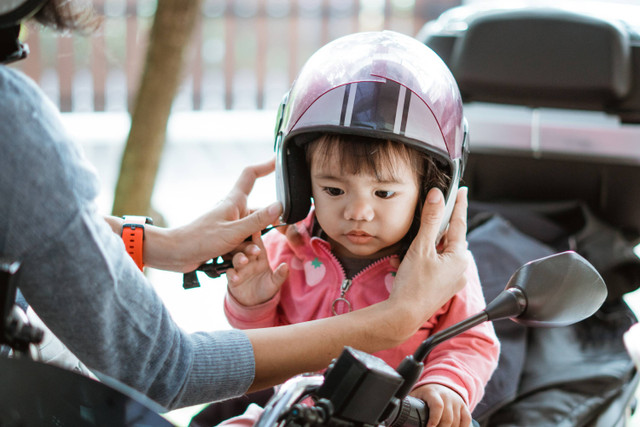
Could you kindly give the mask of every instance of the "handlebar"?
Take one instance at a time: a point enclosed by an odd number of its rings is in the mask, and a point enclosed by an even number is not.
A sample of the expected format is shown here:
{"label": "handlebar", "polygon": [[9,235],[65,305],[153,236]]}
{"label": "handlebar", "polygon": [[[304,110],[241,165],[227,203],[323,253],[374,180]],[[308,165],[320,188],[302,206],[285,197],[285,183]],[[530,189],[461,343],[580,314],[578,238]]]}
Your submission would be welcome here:
{"label": "handlebar", "polygon": [[390,419],[393,420],[388,425],[391,427],[425,427],[429,417],[429,409],[425,402],[420,399],[415,398],[411,396],[407,396],[400,403]]}
{"label": "handlebar", "polygon": [[[302,375],[294,377],[283,384],[266,406],[261,416],[256,423],[255,427],[272,427],[278,425],[295,411],[298,418],[307,416],[311,417],[318,412],[313,411],[305,412],[300,412],[297,404],[305,397],[313,394],[323,383],[325,379],[323,375]],[[387,419],[381,425],[393,427],[425,427],[429,416],[429,410],[424,401],[408,395],[396,406]],[[321,424],[328,425],[339,425],[343,426],[356,425],[346,420],[335,420]],[[333,409],[330,404],[326,406],[320,405],[329,419],[333,413]],[[307,419],[309,426],[317,423]]]}

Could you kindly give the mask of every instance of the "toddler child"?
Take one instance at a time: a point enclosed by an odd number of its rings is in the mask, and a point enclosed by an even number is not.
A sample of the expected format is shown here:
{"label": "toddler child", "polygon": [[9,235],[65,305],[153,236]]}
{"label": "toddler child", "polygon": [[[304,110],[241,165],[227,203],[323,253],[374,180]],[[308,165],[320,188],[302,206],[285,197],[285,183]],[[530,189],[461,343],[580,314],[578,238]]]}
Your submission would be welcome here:
{"label": "toddler child", "polygon": [[[254,235],[254,243],[233,257],[234,268],[227,271],[228,289],[224,310],[231,325],[238,328],[258,328],[309,321],[363,308],[388,298],[398,265],[418,230],[422,207],[428,192],[435,187],[445,195],[447,212],[451,213],[466,158],[467,139],[460,95],[452,75],[437,55],[418,41],[393,31],[352,34],[328,44],[308,60],[283,103],[276,133],[276,180],[284,211],[282,220],[290,225],[285,233],[269,232],[263,240]],[[470,413],[483,395],[483,390],[497,364],[499,347],[492,325],[487,322],[437,346],[425,362],[425,368],[411,394],[426,401],[430,409],[429,425],[470,425]],[[403,345],[375,353],[394,368],[427,337],[482,310],[485,304],[475,265],[471,261],[465,277],[467,286],[446,303]],[[441,227],[445,240],[447,219]]]}

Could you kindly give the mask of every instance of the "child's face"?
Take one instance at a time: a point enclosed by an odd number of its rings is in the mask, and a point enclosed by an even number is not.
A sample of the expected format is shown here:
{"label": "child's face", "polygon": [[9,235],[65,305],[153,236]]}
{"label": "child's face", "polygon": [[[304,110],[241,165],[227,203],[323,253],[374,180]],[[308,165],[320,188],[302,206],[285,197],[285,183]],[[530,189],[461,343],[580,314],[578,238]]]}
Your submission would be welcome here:
{"label": "child's face", "polygon": [[[352,174],[341,170],[339,161],[318,162],[313,159],[311,163],[311,179],[316,218],[331,242],[333,251],[339,256],[362,258],[375,258],[395,253],[399,250],[396,245],[407,233],[412,223],[419,196],[419,186],[413,169],[406,160],[396,157],[394,161],[394,173],[381,173],[381,180],[370,174]],[[328,156],[338,156],[335,152]]]}

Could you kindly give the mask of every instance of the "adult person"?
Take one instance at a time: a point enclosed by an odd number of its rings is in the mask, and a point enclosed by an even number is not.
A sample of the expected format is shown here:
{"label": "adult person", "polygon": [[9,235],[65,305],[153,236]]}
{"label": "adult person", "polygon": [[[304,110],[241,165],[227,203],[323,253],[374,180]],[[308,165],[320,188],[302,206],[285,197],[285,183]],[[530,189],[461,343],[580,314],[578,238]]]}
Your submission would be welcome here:
{"label": "adult person", "polygon": [[[118,232],[122,220],[100,216],[94,202],[99,186],[93,169],[65,132],[56,109],[37,86],[19,71],[0,65],[0,257],[20,260],[21,267],[13,279],[31,306],[50,329],[88,367],[126,383],[169,409],[231,397],[279,383],[295,374],[324,368],[345,344],[371,352],[398,345],[413,334],[423,322],[464,285],[463,275],[467,265],[466,234],[466,191],[461,189],[442,251],[436,250],[436,238],[445,206],[441,191],[433,190],[427,196],[419,232],[399,268],[393,291],[388,300],[340,317],[281,327],[255,330],[185,333],[175,324],[161,300],[126,251]],[[273,162],[246,168],[225,200],[193,223],[173,229],[146,226],[144,262],[151,267],[187,272],[204,261],[236,249],[251,234],[278,220],[282,208],[277,204],[251,212],[245,202],[256,178],[273,171]],[[82,4],[72,0],[22,0],[0,7],[0,16],[23,13],[12,25],[20,25],[24,17],[33,15],[41,22],[62,29],[82,28],[77,18],[86,18]],[[15,31],[1,31],[5,46],[20,47]]]}

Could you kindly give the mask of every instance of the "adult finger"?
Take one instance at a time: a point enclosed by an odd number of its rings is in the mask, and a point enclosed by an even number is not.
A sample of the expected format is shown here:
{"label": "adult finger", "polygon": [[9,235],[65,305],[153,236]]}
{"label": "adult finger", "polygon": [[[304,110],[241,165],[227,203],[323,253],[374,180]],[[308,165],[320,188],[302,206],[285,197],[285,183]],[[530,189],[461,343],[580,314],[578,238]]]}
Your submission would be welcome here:
{"label": "adult finger", "polygon": [[461,244],[466,249],[467,217],[468,202],[467,197],[468,191],[467,187],[461,187],[458,191],[453,211],[451,217],[447,234],[447,247],[450,249],[460,248]]}
{"label": "adult finger", "polygon": [[230,193],[230,196],[243,195],[248,196],[252,189],[257,179],[267,175],[275,170],[275,158],[274,158],[266,162],[250,166],[244,168]]}

